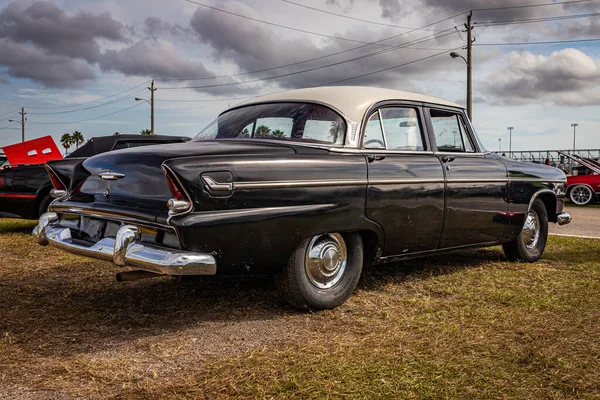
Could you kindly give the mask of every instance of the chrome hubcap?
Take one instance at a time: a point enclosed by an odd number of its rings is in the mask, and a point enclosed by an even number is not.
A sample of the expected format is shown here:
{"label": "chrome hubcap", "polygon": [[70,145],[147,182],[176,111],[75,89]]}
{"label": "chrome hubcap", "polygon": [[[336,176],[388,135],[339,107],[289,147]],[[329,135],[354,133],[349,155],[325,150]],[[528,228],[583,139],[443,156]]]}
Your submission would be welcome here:
{"label": "chrome hubcap", "polygon": [[526,248],[531,249],[535,248],[538,242],[540,235],[540,226],[538,214],[533,210],[528,213],[522,232],[522,236]]}
{"label": "chrome hubcap", "polygon": [[347,251],[345,243],[341,235],[337,233],[333,233],[315,236],[310,242],[307,248],[305,260],[305,270],[308,278],[313,285],[320,289],[328,289],[336,285],[342,279],[347,263]]}
{"label": "chrome hubcap", "polygon": [[585,186],[578,186],[573,189],[570,196],[572,201],[576,204],[580,205],[587,204],[591,199],[592,194],[589,188]]}

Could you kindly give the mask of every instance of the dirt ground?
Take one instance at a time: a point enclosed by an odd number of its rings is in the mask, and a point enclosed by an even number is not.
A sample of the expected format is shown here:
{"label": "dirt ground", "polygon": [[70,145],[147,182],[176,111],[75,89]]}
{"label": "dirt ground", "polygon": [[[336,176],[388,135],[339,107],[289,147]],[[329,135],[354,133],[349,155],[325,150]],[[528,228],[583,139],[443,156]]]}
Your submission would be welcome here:
{"label": "dirt ground", "polygon": [[108,263],[73,256],[49,247],[39,247],[27,232],[3,232],[0,236],[0,399],[141,398],[145,399],[182,398],[487,398],[539,398],[600,397],[597,375],[600,365],[600,267],[600,241],[552,237],[543,261],[532,265],[507,263],[498,247],[367,269],[354,296],[342,308],[313,314],[297,312],[280,301],[270,278],[258,276],[202,279],[186,281],[165,278],[125,283],[114,282],[115,267]]}

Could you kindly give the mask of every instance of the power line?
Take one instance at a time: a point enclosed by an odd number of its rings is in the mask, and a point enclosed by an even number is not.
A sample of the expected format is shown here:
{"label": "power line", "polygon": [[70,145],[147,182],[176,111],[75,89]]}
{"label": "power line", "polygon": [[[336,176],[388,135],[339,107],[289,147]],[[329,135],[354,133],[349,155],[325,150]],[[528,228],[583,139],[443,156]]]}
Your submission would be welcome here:
{"label": "power line", "polygon": [[589,2],[593,0],[576,0],[572,1],[557,2],[547,3],[543,3],[528,5],[508,6],[502,7],[480,8],[471,10],[474,12],[481,11],[492,11],[512,9],[532,8],[535,7],[553,6],[562,5],[573,4]]}
{"label": "power line", "polygon": [[109,98],[114,97],[133,90],[139,87],[147,85],[151,81],[149,80],[140,84],[122,91],[102,98],[85,102],[68,105],[52,107],[28,107],[28,109],[34,109],[49,110],[74,107],[89,104],[108,99]]}
{"label": "power line", "polygon": [[0,115],[0,118],[10,117],[11,116],[22,109],[18,108],[4,114]]}
{"label": "power line", "polygon": [[[341,79],[323,84],[317,86],[327,86],[347,81],[364,77],[391,70],[395,69],[412,64],[422,61],[437,57],[444,54],[447,54],[447,50],[442,52],[438,53],[425,57],[405,63],[386,68],[371,72],[358,75],[353,77]],[[450,50],[457,50],[463,47],[458,47]]]}
{"label": "power line", "polygon": [[53,125],[62,125],[79,123],[91,121],[103,118],[117,114],[131,109],[143,105],[143,103],[139,103],[135,105],[115,112],[114,112],[96,117],[93,118],[76,121],[58,122],[36,122],[32,121],[28,123],[30,123],[34,124]]}
{"label": "power line", "polygon": [[20,129],[18,128],[10,128],[18,123],[15,122],[3,127],[0,127],[0,130],[9,129]]}
{"label": "power line", "polygon": [[557,21],[568,20],[572,19],[585,18],[595,16],[599,16],[600,13],[589,13],[585,14],[571,15],[545,17],[525,19],[515,20],[502,20],[496,21],[476,22],[476,26],[487,26],[504,25],[521,24],[542,22]]}
{"label": "power line", "polygon": [[112,100],[108,102],[88,107],[77,109],[65,111],[53,112],[39,112],[29,113],[32,115],[53,115],[64,114],[82,111],[101,107],[119,102],[126,100],[135,98],[131,97],[143,93],[141,92],[145,92],[145,88],[133,93],[129,94],[126,96]]}
{"label": "power line", "polygon": [[[419,30],[442,23],[465,14],[469,11],[465,11],[444,18],[425,25],[419,28],[400,33],[381,39],[377,41],[344,50],[313,58],[279,66],[266,68],[249,72],[226,75],[183,79],[184,78],[154,78],[161,81],[187,81],[211,79],[240,76],[259,73],[268,71],[302,64],[312,62],[346,53],[365,48],[371,45],[374,45],[406,35]],[[440,33],[457,28],[453,27],[448,29],[437,32]]]}
{"label": "power line", "polygon": [[[357,43],[367,44],[368,42],[363,41],[344,37],[329,35],[321,33],[292,27],[256,18],[251,17],[246,15],[236,13],[226,10],[211,6],[192,0],[183,0],[189,3],[195,4],[212,10],[222,12],[231,15],[257,22],[281,28],[303,33],[338,40]],[[376,45],[383,46],[389,46],[391,45],[380,44]]]}
{"label": "power line", "polygon": [[414,28],[389,24],[368,20],[350,16],[336,13],[306,5],[292,1],[288,0],[281,0],[281,1],[297,6],[312,10],[330,15],[357,21],[383,26],[397,28],[402,29],[423,30],[437,32],[437,30],[430,29]]}
{"label": "power line", "polygon": [[595,42],[600,41],[600,38],[595,38],[591,39],[580,39],[572,40],[550,41],[526,42],[515,42],[493,43],[478,43],[472,45],[476,46],[506,46],[529,45],[538,45],[553,44],[572,43]]}
{"label": "power line", "polygon": [[[437,39],[451,35],[452,35],[456,32],[452,31],[441,35],[435,34],[396,46],[394,48],[381,50],[375,52],[345,60],[321,66],[294,72],[256,79],[242,82],[233,82],[220,84],[196,86],[174,87],[170,87],[162,88],[162,90],[170,90],[193,89],[209,88],[231,86],[251,83],[291,76],[322,69],[374,56],[394,51],[412,44],[422,43],[430,40]],[[448,50],[445,48],[444,52]]]}

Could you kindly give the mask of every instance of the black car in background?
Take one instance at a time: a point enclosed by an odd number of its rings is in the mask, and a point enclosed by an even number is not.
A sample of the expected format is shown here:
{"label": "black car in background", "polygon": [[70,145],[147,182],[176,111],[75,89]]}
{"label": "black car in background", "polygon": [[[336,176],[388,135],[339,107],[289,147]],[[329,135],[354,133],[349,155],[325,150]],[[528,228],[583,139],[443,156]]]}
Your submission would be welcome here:
{"label": "black car in background", "polygon": [[[6,163],[6,157],[0,153],[0,217],[7,217],[31,219],[35,219],[45,212],[52,199],[50,195],[52,185],[44,164],[30,165],[22,165],[12,168],[6,165],[2,168],[3,163]],[[80,159],[79,163],[89,157],[106,152],[123,149],[169,143],[181,143],[190,139],[186,137],[182,137],[158,135],[148,135],[121,134],[117,135],[91,138],[88,142],[72,153],[66,156],[67,159]]]}

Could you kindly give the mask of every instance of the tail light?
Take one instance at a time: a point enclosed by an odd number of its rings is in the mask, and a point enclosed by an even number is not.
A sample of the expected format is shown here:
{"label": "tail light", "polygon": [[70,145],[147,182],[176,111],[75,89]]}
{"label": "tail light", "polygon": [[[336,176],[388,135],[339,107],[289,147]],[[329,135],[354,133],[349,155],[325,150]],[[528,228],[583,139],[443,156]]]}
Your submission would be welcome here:
{"label": "tail light", "polygon": [[0,176],[0,188],[4,187],[5,185],[5,178],[4,176]]}
{"label": "tail light", "polygon": [[52,184],[54,188],[50,192],[50,196],[56,199],[64,198],[67,194],[67,189],[60,179],[52,169],[47,167],[46,168]]}
{"label": "tail light", "polygon": [[179,214],[189,211],[191,209],[192,205],[180,183],[173,175],[173,173],[167,168],[163,167],[163,169],[167,182],[170,191],[173,196],[167,203],[167,207],[169,208],[169,215],[173,216]]}

